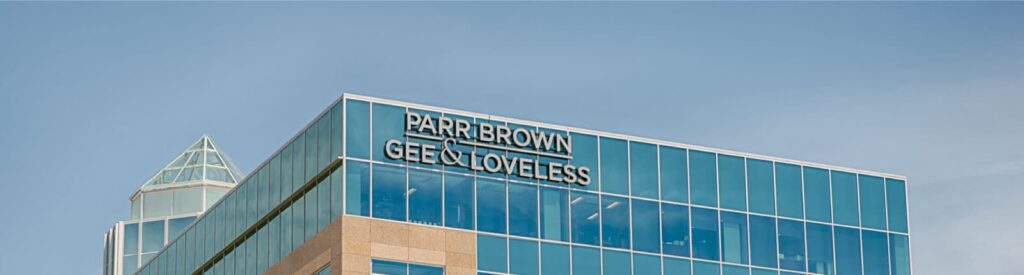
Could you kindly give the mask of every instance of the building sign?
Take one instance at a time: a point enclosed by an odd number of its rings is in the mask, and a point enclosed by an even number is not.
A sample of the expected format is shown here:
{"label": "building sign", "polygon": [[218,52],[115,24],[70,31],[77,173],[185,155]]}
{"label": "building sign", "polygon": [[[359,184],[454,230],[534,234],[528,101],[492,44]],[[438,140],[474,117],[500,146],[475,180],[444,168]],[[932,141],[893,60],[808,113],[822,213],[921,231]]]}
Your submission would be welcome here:
{"label": "building sign", "polygon": [[[440,164],[467,168],[471,170],[492,173],[502,173],[513,176],[571,184],[588,185],[591,181],[590,168],[576,166],[568,163],[572,158],[572,148],[571,137],[564,133],[551,133],[533,129],[518,128],[514,129],[504,125],[496,125],[485,122],[474,123],[468,120],[449,117],[434,117],[429,114],[407,112],[405,118],[405,134],[407,141],[396,139],[387,140],[383,149],[388,158],[426,164]],[[503,153],[490,152],[480,155],[473,148],[490,149],[537,156],[541,158],[509,156]],[[428,141],[440,142],[440,145],[421,142]],[[467,152],[460,148],[470,148]]]}

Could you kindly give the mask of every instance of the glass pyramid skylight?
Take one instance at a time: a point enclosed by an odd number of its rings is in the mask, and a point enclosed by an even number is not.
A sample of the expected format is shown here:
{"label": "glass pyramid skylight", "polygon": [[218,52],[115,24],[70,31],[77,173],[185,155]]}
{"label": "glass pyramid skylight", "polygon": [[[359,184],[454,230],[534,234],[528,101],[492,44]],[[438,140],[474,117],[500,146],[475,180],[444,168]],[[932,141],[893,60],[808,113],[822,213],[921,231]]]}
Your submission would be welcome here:
{"label": "glass pyramid skylight", "polygon": [[154,187],[175,184],[183,184],[202,181],[204,180],[232,184],[236,184],[244,176],[223,152],[214,143],[210,137],[203,135],[200,139],[183,152],[179,154],[177,158],[148,180],[144,187]]}

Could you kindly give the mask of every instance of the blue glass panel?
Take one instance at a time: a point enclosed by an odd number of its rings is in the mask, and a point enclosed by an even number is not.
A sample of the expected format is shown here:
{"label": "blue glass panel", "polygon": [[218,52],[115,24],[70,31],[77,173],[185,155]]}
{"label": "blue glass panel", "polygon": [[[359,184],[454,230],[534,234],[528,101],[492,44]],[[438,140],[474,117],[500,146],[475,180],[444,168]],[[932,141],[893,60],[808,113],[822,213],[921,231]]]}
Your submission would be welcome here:
{"label": "blue glass panel", "polygon": [[630,212],[628,199],[614,196],[602,196],[602,227],[603,245],[607,247],[626,248],[630,248],[630,229],[629,216]]}
{"label": "blue glass panel", "polygon": [[128,273],[136,271],[138,269],[138,265],[139,257],[136,255],[131,255],[129,256],[124,256],[122,260],[122,269],[124,273]]}
{"label": "blue glass panel", "polygon": [[751,204],[751,212],[771,215],[775,215],[775,174],[772,168],[772,163],[758,159],[746,158],[746,174],[748,174],[748,187]]}
{"label": "blue glass panel", "polygon": [[136,223],[132,223],[130,224],[125,224],[124,226],[123,251],[125,255],[135,254],[139,253],[139,225]]}
{"label": "blue glass panel", "polygon": [[886,189],[889,230],[893,231],[906,233],[908,228],[907,223],[906,187],[904,181],[893,179],[886,179]]}
{"label": "blue glass panel", "polygon": [[688,257],[689,255],[689,210],[687,206],[664,203],[661,205],[662,221],[662,230],[663,248],[665,254]]}
{"label": "blue glass panel", "polygon": [[408,265],[404,263],[398,262],[379,260],[372,260],[372,270],[373,274],[378,275],[406,275],[407,271]]}
{"label": "blue glass panel", "polygon": [[346,153],[348,157],[356,157],[365,159],[369,159],[369,153],[370,143],[369,139],[370,131],[369,123],[370,119],[369,110],[369,103],[355,100],[347,100],[346,115],[347,123],[345,123],[346,129]]}
{"label": "blue glass panel", "polygon": [[904,235],[894,234],[889,234],[889,252],[891,267],[891,275],[910,275],[910,266],[909,243],[908,237]]}
{"label": "blue glass panel", "polygon": [[858,194],[856,177],[854,174],[838,171],[832,171],[831,176],[833,212],[835,223],[854,226],[859,226]]}
{"label": "blue glass panel", "polygon": [[624,140],[600,137],[601,184],[601,191],[606,192],[620,194],[629,194],[628,177],[627,148],[627,144]]}
{"label": "blue glass panel", "polygon": [[514,274],[531,275],[535,275],[539,273],[539,249],[537,241],[530,241],[515,239],[509,239],[509,261],[510,273]]}
{"label": "blue glass panel", "polygon": [[[573,274],[600,274],[600,251],[594,248],[578,246],[573,246],[572,248]],[[564,273],[554,273],[557,274],[566,274]]]}
{"label": "blue glass panel", "polygon": [[660,146],[661,195],[662,199],[677,202],[688,202],[687,169],[686,150],[679,148]]}
{"label": "blue glass panel", "polygon": [[344,193],[343,175],[344,169],[339,168],[333,171],[329,179],[330,189],[330,214],[332,222],[334,219],[342,214],[343,205],[344,201],[343,197]]}
{"label": "blue glass panel", "polygon": [[719,155],[718,160],[718,166],[719,172],[721,208],[725,208],[744,211],[747,210],[746,197],[746,188],[745,165],[744,158],[726,155]]}
{"label": "blue glass panel", "polygon": [[816,274],[834,274],[833,240],[832,231],[832,226],[814,223],[807,223],[806,227],[808,272]]}
{"label": "blue glass panel", "polygon": [[597,138],[591,135],[576,133],[570,133],[573,157],[570,163],[578,167],[586,167],[590,168],[591,184],[584,186],[576,184],[571,187],[588,190],[599,190],[600,186],[599,170],[598,163],[598,151]]}
{"label": "blue glass panel", "polygon": [[[305,206],[305,240],[312,238],[318,230],[318,197],[315,188],[303,195]],[[404,207],[403,212],[404,214]]]}
{"label": "blue glass panel", "polygon": [[746,267],[737,266],[729,265],[723,265],[722,272],[723,275],[749,275],[750,273],[750,269]]}
{"label": "blue glass panel", "polygon": [[859,179],[861,216],[862,227],[886,230],[886,219],[885,190],[882,178],[870,176],[860,175]]}
{"label": "blue glass panel", "polygon": [[666,257],[665,256],[664,260],[664,275],[691,275],[691,263],[689,260]]}
{"label": "blue glass panel", "polygon": [[754,268],[752,271],[752,275],[777,275],[780,273],[779,272],[774,270],[760,269]]}
{"label": "blue glass panel", "polygon": [[477,179],[477,228],[481,231],[497,233],[506,233],[506,182],[488,179],[482,177]]}
{"label": "blue glass panel", "polygon": [[348,161],[346,164],[346,197],[345,201],[346,209],[346,213],[353,215],[369,216],[369,195],[370,187],[369,166],[367,163],[355,161]]}
{"label": "blue glass panel", "polygon": [[641,251],[656,253],[660,253],[660,233],[659,214],[658,203],[654,202],[634,199],[632,202],[632,223],[633,249]]}
{"label": "blue glass panel", "polygon": [[565,245],[549,243],[541,243],[541,266],[542,270],[541,274],[569,274],[570,270],[570,260],[569,247]]}
{"label": "blue glass panel", "polygon": [[690,179],[692,202],[696,204],[711,206],[718,206],[718,202],[716,160],[715,154],[706,152],[689,150],[690,172]]}
{"label": "blue glass panel", "polygon": [[305,176],[303,182],[309,181],[319,170],[317,166],[317,153],[318,155],[317,145],[318,129],[316,125],[312,125],[308,128],[307,128],[304,135],[305,139],[305,161],[304,165],[305,171]]}
{"label": "blue glass panel", "polygon": [[805,260],[804,223],[802,222],[780,219],[778,223],[780,268],[797,271],[806,271]]}
{"label": "blue glass panel", "polygon": [[410,222],[438,226],[442,224],[442,177],[440,173],[415,169],[410,169],[408,194],[409,198],[409,218]]}
{"label": "blue glass panel", "polygon": [[581,192],[571,192],[572,197],[570,202],[571,208],[572,242],[594,245],[600,245],[600,219],[598,199],[597,195]]}
{"label": "blue glass panel", "polygon": [[189,225],[194,221],[195,221],[196,217],[186,217],[168,220],[168,233],[167,235],[169,239],[173,239],[185,229]]}
{"label": "blue glass panel", "polygon": [[719,252],[718,241],[719,237],[718,230],[718,211],[693,207],[695,208],[691,208],[692,213],[691,232],[693,240],[692,245],[693,257],[702,259],[719,261]]}
{"label": "blue glass panel", "polygon": [[409,267],[409,275],[443,275],[445,270],[441,267],[427,266],[422,265],[410,264]]}
{"label": "blue glass panel", "polygon": [[630,275],[631,271],[630,269],[631,263],[630,255],[628,252],[624,252],[611,250],[602,250],[603,254],[603,275]]}
{"label": "blue glass panel", "polygon": [[790,164],[776,163],[777,202],[778,206],[778,214],[782,216],[797,218],[803,218],[803,198],[801,172],[800,166]]}
{"label": "blue glass panel", "polygon": [[144,222],[142,228],[142,253],[155,252],[159,251],[164,245],[164,220],[157,220],[159,221]]}
{"label": "blue glass panel", "polygon": [[538,235],[538,202],[537,204],[538,194],[537,187],[529,185],[514,183],[509,183],[509,234],[513,235],[536,238]]}
{"label": "blue glass panel", "polygon": [[661,258],[657,256],[642,254],[633,254],[633,274],[639,275],[644,274],[658,275],[661,274]]}
{"label": "blue glass panel", "polygon": [[828,170],[808,167],[804,167],[803,171],[804,175],[804,186],[806,205],[806,219],[827,222],[831,222],[831,204],[829,178]]}
{"label": "blue glass panel", "polygon": [[444,174],[444,179],[445,225],[451,227],[467,229],[473,229],[474,225],[473,204],[474,192],[466,190],[475,190],[474,185],[473,178],[461,175],[451,174]]}
{"label": "blue glass panel", "polygon": [[837,275],[861,275],[861,251],[860,230],[837,226],[835,229],[835,240],[836,262]]}
{"label": "blue glass panel", "polygon": [[541,221],[541,238],[549,240],[568,241],[569,237],[568,212],[569,206],[568,191],[560,189],[548,188],[540,188],[541,192],[541,207],[540,211]]}
{"label": "blue glass panel", "polygon": [[331,118],[331,156],[334,157],[343,156],[342,147],[342,141],[343,139],[342,134],[344,125],[343,118],[343,102],[339,102],[333,106],[330,112]]}
{"label": "blue glass panel", "polygon": [[498,272],[507,272],[507,239],[505,238],[483,235],[478,235],[477,242],[477,251],[486,251],[486,253],[478,253],[478,269],[480,270]]}
{"label": "blue glass panel", "polygon": [[751,261],[752,265],[765,267],[776,268],[778,264],[777,254],[776,223],[776,219],[769,217],[750,215],[750,241]]}
{"label": "blue glass panel", "polygon": [[747,215],[732,212],[720,211],[721,219],[721,236],[722,260],[726,262],[744,264],[748,264]]}
{"label": "blue glass panel", "polygon": [[630,141],[630,167],[631,191],[633,196],[658,199],[658,165],[657,146],[651,144]]}
{"label": "blue glass panel", "polygon": [[386,165],[372,165],[373,176],[372,197],[372,215],[375,217],[400,221],[404,221],[406,217],[406,168]]}
{"label": "blue glass panel", "polygon": [[705,262],[697,261],[693,261],[693,273],[696,275],[717,275],[721,274],[721,268],[720,264],[714,263]]}
{"label": "blue glass panel", "polygon": [[403,160],[386,158],[384,145],[388,140],[395,139],[400,141],[404,141],[404,129],[405,125],[404,120],[405,112],[405,108],[401,107],[376,103],[372,103],[372,137],[373,141],[372,148],[372,156],[374,160],[396,163],[401,163]]}
{"label": "blue glass panel", "polygon": [[862,249],[864,274],[881,275],[888,275],[890,271],[888,254],[887,237],[885,233],[866,230],[862,230]]}

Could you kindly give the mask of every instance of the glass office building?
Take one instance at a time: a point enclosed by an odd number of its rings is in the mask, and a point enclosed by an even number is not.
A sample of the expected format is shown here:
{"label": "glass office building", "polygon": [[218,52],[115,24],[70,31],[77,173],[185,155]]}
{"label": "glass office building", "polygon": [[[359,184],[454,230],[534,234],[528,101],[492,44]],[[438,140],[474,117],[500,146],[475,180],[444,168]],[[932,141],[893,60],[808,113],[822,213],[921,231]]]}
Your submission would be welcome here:
{"label": "glass office building", "polygon": [[345,94],[266,160],[235,188],[140,269],[139,274],[632,274],[761,275],[825,274],[912,275],[905,176],[881,173],[494,116],[350,94]]}

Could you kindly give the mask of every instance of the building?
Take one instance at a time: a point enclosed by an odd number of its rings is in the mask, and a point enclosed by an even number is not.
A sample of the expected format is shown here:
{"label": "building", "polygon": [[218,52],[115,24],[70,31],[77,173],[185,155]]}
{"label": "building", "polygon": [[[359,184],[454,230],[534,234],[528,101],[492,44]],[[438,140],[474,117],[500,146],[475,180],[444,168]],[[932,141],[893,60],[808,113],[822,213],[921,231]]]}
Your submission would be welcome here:
{"label": "building", "polygon": [[911,275],[910,235],[907,217],[906,177],[901,176],[528,121],[349,94],[344,95],[254,170],[252,174],[140,269],[139,274],[688,274],[708,275],[827,274]]}
{"label": "building", "polygon": [[177,235],[225,194],[244,176],[221,149],[209,137],[204,135],[188,147],[162,169],[152,176],[129,197],[131,204],[130,218],[118,222],[105,233],[104,240],[103,274],[108,275],[133,274],[140,265],[155,257],[168,241],[173,240]]}

